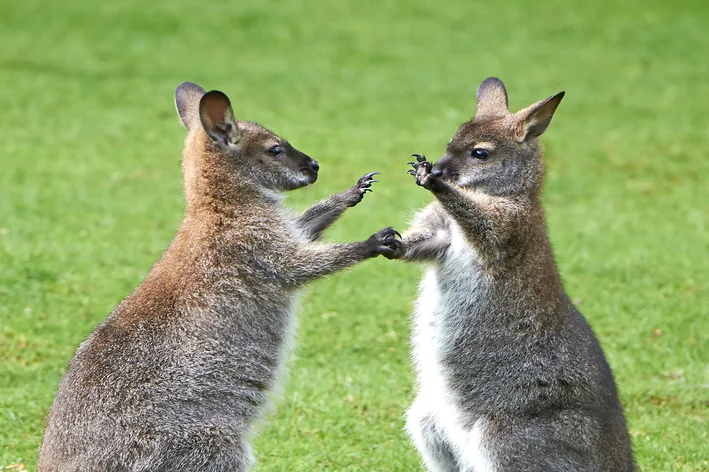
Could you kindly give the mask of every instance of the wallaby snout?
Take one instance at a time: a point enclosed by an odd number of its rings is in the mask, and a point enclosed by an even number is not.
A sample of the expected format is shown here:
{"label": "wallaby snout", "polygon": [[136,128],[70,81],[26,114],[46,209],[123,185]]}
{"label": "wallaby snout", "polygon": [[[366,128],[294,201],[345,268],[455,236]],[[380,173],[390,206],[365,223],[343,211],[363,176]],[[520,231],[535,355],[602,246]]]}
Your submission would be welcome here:
{"label": "wallaby snout", "polygon": [[436,177],[440,177],[444,179],[452,180],[458,178],[458,172],[456,171],[452,161],[453,160],[449,154],[445,154],[432,166],[432,174]]}
{"label": "wallaby snout", "polygon": [[318,161],[312,158],[306,154],[299,151],[295,150],[295,160],[297,161],[298,169],[306,175],[308,180],[308,184],[311,184],[317,181],[318,176],[318,172],[320,168]]}
{"label": "wallaby snout", "polygon": [[284,190],[291,190],[303,187],[312,184],[317,181],[319,168],[319,163],[308,155],[295,148],[287,142],[282,146],[276,146],[282,149],[281,153],[274,155],[276,159],[284,169],[288,169],[288,171],[292,176],[289,181],[284,183]]}

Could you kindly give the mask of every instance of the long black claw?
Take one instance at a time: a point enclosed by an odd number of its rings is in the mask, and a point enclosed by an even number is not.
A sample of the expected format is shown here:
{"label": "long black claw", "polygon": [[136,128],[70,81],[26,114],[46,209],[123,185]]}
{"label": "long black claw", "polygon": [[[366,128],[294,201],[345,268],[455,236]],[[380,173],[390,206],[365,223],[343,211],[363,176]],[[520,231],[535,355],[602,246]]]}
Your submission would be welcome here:
{"label": "long black claw", "polygon": [[394,230],[393,232],[395,236],[396,236],[401,239],[402,237],[400,233],[398,231]]}
{"label": "long black claw", "polygon": [[407,173],[413,176],[416,174],[416,171],[412,170],[407,170]]}
{"label": "long black claw", "polygon": [[363,188],[362,191],[364,193],[369,192],[373,192],[373,189],[366,187],[368,188]]}
{"label": "long black claw", "polygon": [[408,162],[407,165],[411,165],[414,166],[418,163],[412,161],[410,162]]}
{"label": "long black claw", "polygon": [[357,183],[360,185],[361,185],[371,180],[374,175],[382,174],[379,172],[372,172],[363,176],[359,179]]}

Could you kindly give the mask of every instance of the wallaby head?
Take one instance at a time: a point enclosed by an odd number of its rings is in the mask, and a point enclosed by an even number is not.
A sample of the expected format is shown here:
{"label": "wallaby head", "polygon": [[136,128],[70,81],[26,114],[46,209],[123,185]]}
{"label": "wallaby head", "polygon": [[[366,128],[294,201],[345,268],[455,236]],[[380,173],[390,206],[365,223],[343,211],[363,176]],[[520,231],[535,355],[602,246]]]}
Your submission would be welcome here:
{"label": "wallaby head", "polygon": [[219,189],[222,198],[228,198],[228,186],[250,185],[274,191],[285,191],[303,187],[316,181],[319,168],[317,161],[296,149],[287,141],[269,130],[255,123],[235,119],[230,100],[224,93],[216,90],[206,92],[196,84],[185,82],[178,86],[175,92],[175,102],[178,114],[189,132],[183,162],[189,201],[191,187],[199,187],[201,178],[211,180],[209,187]]}
{"label": "wallaby head", "polygon": [[463,187],[471,187],[491,195],[537,194],[542,186],[544,171],[541,151],[537,139],[547,128],[557,107],[564,96],[564,91],[533,104],[515,113],[509,113],[507,95],[504,84],[499,79],[492,77],[482,82],[477,91],[476,113],[473,119],[462,125],[447,146],[447,153],[433,166],[433,172]]}

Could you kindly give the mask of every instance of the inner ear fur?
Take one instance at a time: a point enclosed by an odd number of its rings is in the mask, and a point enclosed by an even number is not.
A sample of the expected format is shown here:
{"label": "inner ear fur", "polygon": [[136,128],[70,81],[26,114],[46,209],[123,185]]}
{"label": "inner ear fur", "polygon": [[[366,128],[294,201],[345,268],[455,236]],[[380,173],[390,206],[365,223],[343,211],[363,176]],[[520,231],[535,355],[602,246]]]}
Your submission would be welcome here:
{"label": "inner ear fur", "polygon": [[520,111],[515,114],[518,122],[517,131],[518,138],[522,141],[538,137],[545,131],[550,123],[557,108],[566,93],[562,91],[551,97],[540,101]]}
{"label": "inner ear fur", "polygon": [[234,145],[238,143],[240,139],[240,133],[235,119],[230,101],[226,94],[217,90],[213,90],[204,94],[201,98],[199,104],[199,117],[202,125],[208,135],[215,141],[225,145]]}

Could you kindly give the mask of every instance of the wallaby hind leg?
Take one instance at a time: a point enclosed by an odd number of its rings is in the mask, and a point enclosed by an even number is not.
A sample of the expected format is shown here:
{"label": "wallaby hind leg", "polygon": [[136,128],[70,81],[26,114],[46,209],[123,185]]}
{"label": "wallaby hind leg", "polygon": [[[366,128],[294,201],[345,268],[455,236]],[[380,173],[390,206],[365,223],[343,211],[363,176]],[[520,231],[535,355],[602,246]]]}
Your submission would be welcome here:
{"label": "wallaby hind leg", "polygon": [[157,461],[149,458],[145,461],[135,465],[132,470],[143,472],[172,472],[176,471],[187,472],[247,472],[254,461],[251,447],[246,443],[218,441],[213,438],[204,438],[204,442],[195,442],[187,444],[181,442],[171,443],[160,448]]}
{"label": "wallaby hind leg", "polygon": [[201,457],[188,457],[183,460],[177,461],[158,469],[153,468],[145,470],[153,472],[157,470],[167,472],[179,471],[188,472],[247,472],[252,462],[246,457],[237,457],[225,454],[220,456],[212,458],[206,461]]}
{"label": "wallaby hind leg", "polygon": [[407,413],[406,428],[415,445],[422,457],[427,470],[430,472],[461,472],[450,445],[445,437],[437,426],[433,415],[423,401],[418,400],[414,403]]}
{"label": "wallaby hind leg", "polygon": [[567,413],[535,418],[509,424],[490,432],[493,437],[494,453],[499,471],[549,472],[629,472],[633,470],[632,459],[628,451],[613,451],[614,440],[600,424],[586,415]]}

